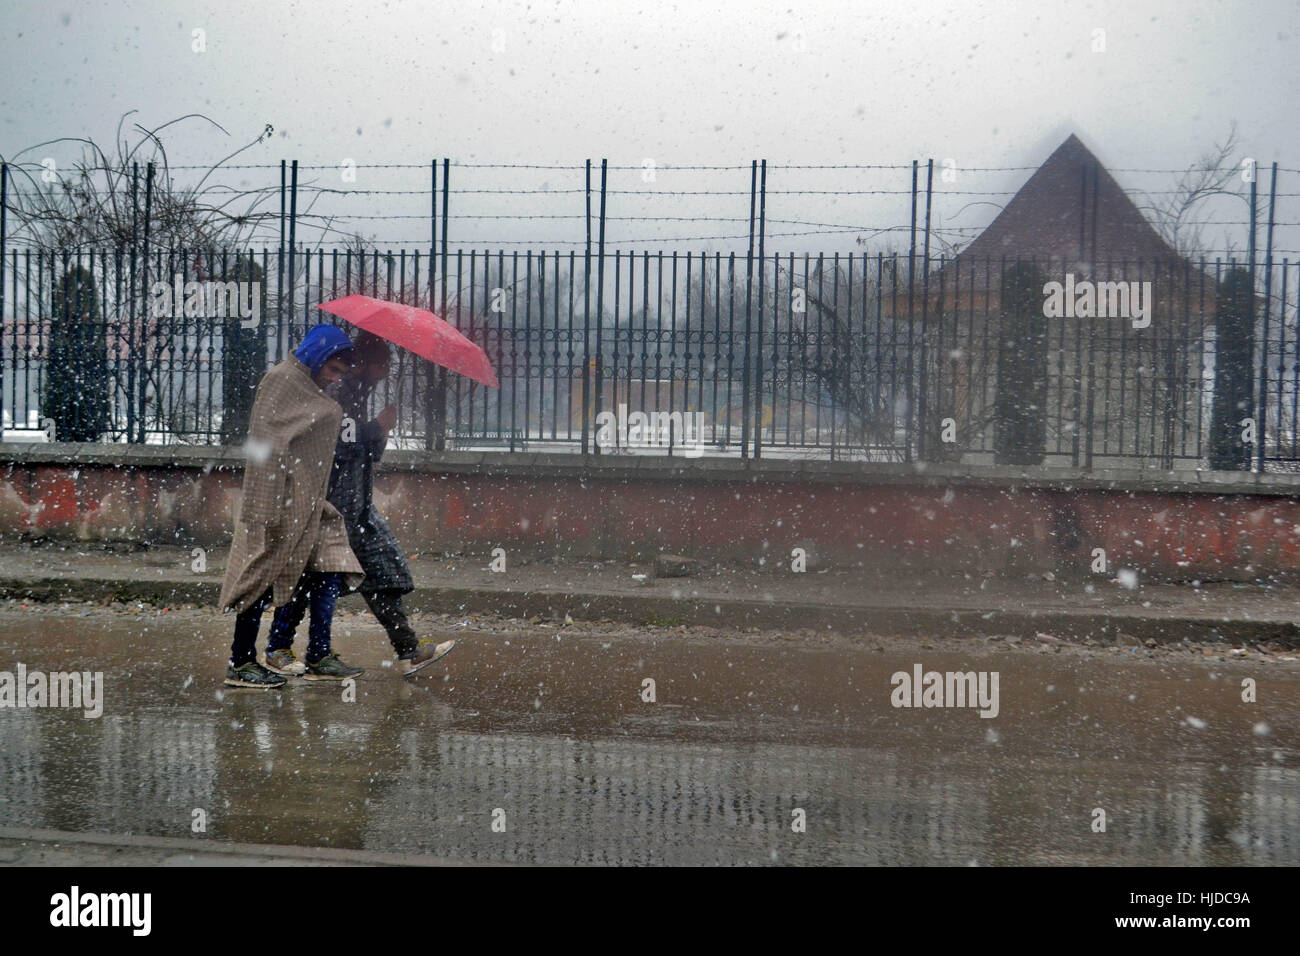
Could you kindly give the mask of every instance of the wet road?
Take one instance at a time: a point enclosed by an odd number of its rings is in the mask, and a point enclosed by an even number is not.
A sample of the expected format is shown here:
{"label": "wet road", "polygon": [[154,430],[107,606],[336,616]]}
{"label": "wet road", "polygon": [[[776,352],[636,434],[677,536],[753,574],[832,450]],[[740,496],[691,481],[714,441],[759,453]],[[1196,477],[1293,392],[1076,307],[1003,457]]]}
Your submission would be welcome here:
{"label": "wet road", "polygon": [[[980,640],[715,638],[666,630],[630,636],[524,625],[513,633],[454,633],[457,651],[412,680],[387,667],[387,640],[369,618],[348,616],[336,624],[336,647],[346,660],[367,667],[350,702],[339,684],[295,681],[280,693],[221,688],[231,619],[201,609],[131,615],[102,609],[0,608],[0,671],[104,671],[103,715],[91,720],[70,709],[0,709],[0,826],[370,850],[484,862],[735,864],[1300,864],[1300,663],[1198,659],[1136,660],[1070,648],[1047,654]],[[925,671],[998,672],[998,714],[984,719],[973,707],[894,708],[892,674]],[[1242,679],[1255,679],[1257,702],[1242,701]]]}

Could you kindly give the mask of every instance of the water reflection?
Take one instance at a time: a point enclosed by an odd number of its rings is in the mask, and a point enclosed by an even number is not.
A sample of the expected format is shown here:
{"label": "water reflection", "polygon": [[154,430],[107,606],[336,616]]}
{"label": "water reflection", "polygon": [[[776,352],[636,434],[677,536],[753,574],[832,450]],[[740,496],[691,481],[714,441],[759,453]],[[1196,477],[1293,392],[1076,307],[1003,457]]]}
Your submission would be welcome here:
{"label": "water reflection", "polygon": [[[210,714],[113,716],[96,721],[50,711],[0,711],[0,819],[4,825],[173,836],[190,834],[193,808],[205,809],[212,839],[376,849],[484,861],[549,863],[794,864],[1232,863],[1295,864],[1300,861],[1294,824],[1300,817],[1300,773],[1282,766],[1185,768],[1163,787],[1123,768],[1103,784],[1099,802],[1109,806],[1107,833],[1092,833],[1088,791],[1073,774],[1041,769],[1034,779],[995,771],[987,759],[922,764],[912,755],[862,748],[694,743],[513,733],[496,735],[459,730],[449,708],[435,727],[411,719],[429,714],[394,696],[374,725],[341,719],[333,697],[285,694],[281,699],[243,697]],[[794,810],[806,813],[806,833],[793,832]]]}

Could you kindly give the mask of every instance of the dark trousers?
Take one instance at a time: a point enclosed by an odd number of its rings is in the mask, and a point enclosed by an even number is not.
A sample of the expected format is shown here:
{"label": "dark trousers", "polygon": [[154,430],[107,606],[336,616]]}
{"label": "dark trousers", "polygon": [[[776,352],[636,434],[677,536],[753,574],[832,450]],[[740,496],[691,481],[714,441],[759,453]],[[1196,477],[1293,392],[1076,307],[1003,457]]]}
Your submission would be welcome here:
{"label": "dark trousers", "polygon": [[[387,632],[397,656],[401,657],[414,651],[418,642],[415,634],[408,621],[402,602],[402,593],[396,590],[362,591],[368,607]],[[304,616],[305,603],[291,601],[277,610],[267,651],[291,647],[294,632]],[[309,646],[309,661],[311,651]]]}
{"label": "dark trousers", "polygon": [[[310,601],[311,615],[307,663],[315,663],[330,653],[332,619],[341,584],[341,575],[333,572],[308,572],[303,575],[288,602],[276,610],[267,650],[283,649],[291,645],[294,628],[302,618]],[[272,591],[268,590],[255,602],[237,616],[231,654],[231,664],[236,667],[256,659],[255,643],[262,615],[272,599]]]}
{"label": "dark trousers", "polygon": [[364,591],[363,596],[372,613],[387,632],[396,654],[401,657],[414,651],[418,643],[415,633],[409,624],[403,604],[401,592],[396,590]]}

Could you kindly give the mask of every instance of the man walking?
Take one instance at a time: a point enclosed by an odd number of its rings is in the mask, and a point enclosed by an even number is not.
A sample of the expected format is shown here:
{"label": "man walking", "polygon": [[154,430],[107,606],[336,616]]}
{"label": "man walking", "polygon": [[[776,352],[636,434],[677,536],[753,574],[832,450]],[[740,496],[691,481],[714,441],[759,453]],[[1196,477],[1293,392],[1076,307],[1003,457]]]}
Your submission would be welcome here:
{"label": "man walking", "polygon": [[334,601],[342,587],[354,588],[364,573],[348,544],[343,519],[326,499],[336,438],[343,409],[322,390],[347,376],[353,354],[351,341],[340,329],[320,324],[309,331],[295,353],[271,369],[259,383],[251,413],[243,485],[243,497],[220,599],[221,608],[238,612],[225,685],[266,688],[283,686],[285,678],[257,664],[255,642],[261,616],[269,603],[281,606],[310,597],[313,613],[305,676],[317,679],[343,679],[363,672],[340,661],[329,645]]}
{"label": "man walking", "polygon": [[[414,589],[409,566],[391,529],[373,506],[373,464],[381,459],[389,433],[396,423],[396,410],[390,403],[371,421],[365,421],[367,400],[374,387],[389,375],[390,351],[385,340],[364,331],[357,336],[354,349],[354,373],[328,389],[344,409],[343,429],[335,449],[328,499],[344,517],[349,542],[366,575],[359,589],[369,608],[388,633],[401,672],[409,677],[452,651],[456,642],[418,639],[408,621],[401,597]],[[277,610],[266,654],[267,667],[281,674],[295,674],[303,665],[295,659],[291,646],[294,632],[303,617],[305,605],[300,599]]]}

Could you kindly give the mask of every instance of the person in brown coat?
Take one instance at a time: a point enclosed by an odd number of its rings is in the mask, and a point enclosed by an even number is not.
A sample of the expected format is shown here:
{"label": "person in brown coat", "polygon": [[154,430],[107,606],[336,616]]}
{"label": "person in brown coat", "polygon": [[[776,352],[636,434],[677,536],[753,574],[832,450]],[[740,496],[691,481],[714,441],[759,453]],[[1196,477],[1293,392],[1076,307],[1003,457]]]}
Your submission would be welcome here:
{"label": "person in brown coat", "polygon": [[352,343],[340,329],[322,324],[310,330],[294,353],[269,371],[258,385],[250,420],[241,509],[236,522],[231,553],[219,601],[222,609],[238,613],[225,685],[267,688],[283,686],[285,679],[257,662],[255,644],[262,614],[268,605],[281,606],[309,591],[312,613],[305,677],[319,679],[343,679],[363,672],[342,663],[329,647],[333,605],[341,589],[355,589],[365,574],[350,548],[342,516],[326,499],[337,434],[343,409],[322,391],[350,372]]}

